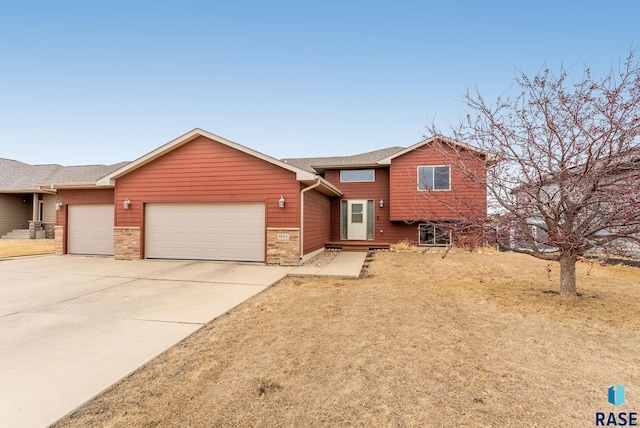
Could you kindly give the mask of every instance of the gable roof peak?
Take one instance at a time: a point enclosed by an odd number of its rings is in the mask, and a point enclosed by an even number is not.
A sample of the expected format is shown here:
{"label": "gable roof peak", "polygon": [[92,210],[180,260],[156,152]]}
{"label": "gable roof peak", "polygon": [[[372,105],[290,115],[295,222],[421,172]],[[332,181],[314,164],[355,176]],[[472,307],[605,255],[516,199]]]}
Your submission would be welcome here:
{"label": "gable roof peak", "polygon": [[305,170],[272,157],[199,128],[194,129],[148,153],[97,180],[96,186],[114,186],[117,179],[139,168],[201,136],[215,142],[229,147],[287,170],[293,172],[297,180],[307,185],[315,184],[319,179],[323,191],[338,195],[342,194],[339,190],[325,180],[316,175],[316,173]]}
{"label": "gable roof peak", "polygon": [[380,160],[378,163],[382,165],[389,165],[394,158],[401,156],[409,152],[417,149],[423,146],[436,142],[441,142],[450,146],[456,146],[466,150],[472,151],[484,156],[489,156],[490,152],[471,145],[440,134],[436,134],[430,137],[427,137],[421,141],[405,149],[392,154],[385,158]]}

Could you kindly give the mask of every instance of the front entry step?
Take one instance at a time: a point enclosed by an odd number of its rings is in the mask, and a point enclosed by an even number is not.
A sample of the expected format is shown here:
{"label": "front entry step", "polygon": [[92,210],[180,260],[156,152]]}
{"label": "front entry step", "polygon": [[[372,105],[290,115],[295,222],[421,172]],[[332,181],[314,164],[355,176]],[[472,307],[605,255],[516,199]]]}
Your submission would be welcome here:
{"label": "front entry step", "polygon": [[0,237],[2,239],[30,239],[29,229],[16,229]]}
{"label": "front entry step", "polygon": [[332,241],[325,244],[325,248],[330,249],[339,249],[343,251],[365,251],[381,249],[390,249],[390,243],[386,242],[362,241]]}

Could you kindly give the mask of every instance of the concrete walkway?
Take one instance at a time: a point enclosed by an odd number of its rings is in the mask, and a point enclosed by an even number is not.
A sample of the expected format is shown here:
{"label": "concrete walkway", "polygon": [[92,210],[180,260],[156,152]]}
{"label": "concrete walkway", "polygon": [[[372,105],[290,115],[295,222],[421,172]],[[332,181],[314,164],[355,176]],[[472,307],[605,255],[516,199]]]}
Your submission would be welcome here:
{"label": "concrete walkway", "polygon": [[344,251],[339,253],[336,257],[325,266],[321,267],[307,266],[298,267],[289,272],[289,276],[334,276],[352,278],[358,278],[367,255],[367,252],[348,252]]}

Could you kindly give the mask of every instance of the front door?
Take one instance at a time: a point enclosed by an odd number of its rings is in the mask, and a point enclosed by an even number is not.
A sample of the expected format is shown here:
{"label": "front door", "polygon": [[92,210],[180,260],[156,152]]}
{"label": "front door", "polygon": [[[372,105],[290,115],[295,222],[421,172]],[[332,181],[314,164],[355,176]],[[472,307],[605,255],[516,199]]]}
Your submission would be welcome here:
{"label": "front door", "polygon": [[348,200],[347,226],[347,231],[348,239],[353,240],[367,240],[367,227],[366,208],[367,200]]}

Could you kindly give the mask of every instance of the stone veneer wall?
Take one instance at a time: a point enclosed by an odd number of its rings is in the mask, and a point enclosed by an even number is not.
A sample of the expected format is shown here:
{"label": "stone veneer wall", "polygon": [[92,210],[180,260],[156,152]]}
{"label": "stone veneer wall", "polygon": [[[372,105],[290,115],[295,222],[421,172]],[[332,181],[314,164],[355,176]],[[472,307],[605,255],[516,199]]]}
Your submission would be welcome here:
{"label": "stone veneer wall", "polygon": [[267,246],[266,263],[271,265],[292,266],[299,266],[299,228],[267,228]]}
{"label": "stone veneer wall", "polygon": [[63,255],[64,253],[64,227],[62,226],[55,226],[54,229],[54,238],[55,250],[55,254],[59,255]]}
{"label": "stone veneer wall", "polygon": [[45,238],[48,239],[54,239],[55,235],[55,230],[56,224],[54,223],[43,223],[42,226],[44,228],[45,232]]}
{"label": "stone veneer wall", "polygon": [[114,227],[114,258],[117,260],[140,260],[140,227]]}
{"label": "stone veneer wall", "polygon": [[38,221],[34,221],[32,220],[30,221],[29,222],[29,239],[36,239],[37,235],[37,231],[41,230],[42,228],[42,222]]}
{"label": "stone veneer wall", "polygon": [[37,239],[37,231],[44,230],[46,239],[55,239],[55,227],[56,227],[55,223],[48,223],[39,221],[35,221],[31,220],[33,221],[29,221],[29,239]]}

